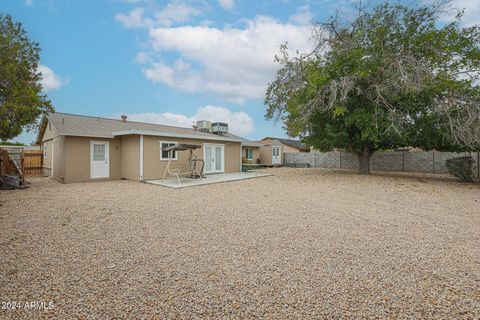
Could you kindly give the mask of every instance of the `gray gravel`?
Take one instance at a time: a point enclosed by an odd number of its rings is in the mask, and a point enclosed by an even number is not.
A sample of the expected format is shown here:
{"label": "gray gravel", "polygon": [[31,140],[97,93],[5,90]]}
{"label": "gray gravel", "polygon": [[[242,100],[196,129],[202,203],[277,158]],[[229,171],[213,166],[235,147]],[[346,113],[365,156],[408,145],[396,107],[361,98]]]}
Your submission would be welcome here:
{"label": "gray gravel", "polygon": [[276,176],[183,189],[172,189],[130,181],[119,181],[63,185],[48,179],[33,179],[30,190],[0,191],[0,301],[53,301],[54,309],[46,311],[24,310],[0,310],[0,318],[71,318],[203,318],[207,317],[284,319],[291,318],[480,318],[480,185],[467,185],[441,178],[394,176],[359,176],[352,173],[314,169],[285,169],[268,170]]}

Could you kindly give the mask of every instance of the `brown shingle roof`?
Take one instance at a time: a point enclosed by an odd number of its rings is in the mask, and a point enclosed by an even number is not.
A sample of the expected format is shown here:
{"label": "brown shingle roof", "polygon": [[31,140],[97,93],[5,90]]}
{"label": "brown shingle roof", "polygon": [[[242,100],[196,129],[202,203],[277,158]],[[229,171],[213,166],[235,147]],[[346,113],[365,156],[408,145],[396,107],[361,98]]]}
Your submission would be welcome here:
{"label": "brown shingle roof", "polygon": [[304,144],[299,140],[287,139],[271,137],[266,137],[262,140],[268,139],[277,140],[282,143],[289,146],[302,150],[310,150],[310,148]]}
{"label": "brown shingle roof", "polygon": [[[46,116],[55,128],[59,135],[113,138],[115,133],[131,130],[153,133],[168,133],[193,136],[195,138],[209,140],[207,139],[222,140],[218,137],[226,138],[223,140],[237,141],[242,143],[249,140],[230,134],[224,134],[220,136],[216,134],[203,132],[190,128],[186,128],[146,123],[113,119],[56,112],[51,113]],[[41,128],[37,140],[37,144],[43,135],[43,131]]]}
{"label": "brown shingle roof", "polygon": [[159,131],[164,131],[188,134],[203,134],[203,132],[196,131],[192,129],[160,125],[136,122],[132,121],[126,121],[90,116],[61,113],[51,113],[47,116],[57,130],[58,134],[61,135],[85,136],[106,137],[113,138],[113,132],[128,130]]}

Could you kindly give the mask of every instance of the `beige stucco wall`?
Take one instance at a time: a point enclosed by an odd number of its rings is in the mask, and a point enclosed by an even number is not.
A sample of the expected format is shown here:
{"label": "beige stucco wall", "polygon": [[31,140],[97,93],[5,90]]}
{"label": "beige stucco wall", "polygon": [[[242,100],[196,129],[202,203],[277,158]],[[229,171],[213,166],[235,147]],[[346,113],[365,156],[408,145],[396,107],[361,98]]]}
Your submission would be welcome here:
{"label": "beige stucco wall", "polygon": [[[243,163],[256,164],[258,159],[260,158],[260,147],[242,147],[242,161]],[[247,149],[253,149],[253,159],[251,160],[249,160],[245,157],[247,157]]]}
{"label": "beige stucco wall", "polygon": [[225,142],[225,172],[228,173],[233,172],[237,172],[241,171],[241,145],[240,143],[230,142]]}
{"label": "beige stucco wall", "polygon": [[64,155],[65,155],[64,149],[65,151],[64,145],[65,137],[63,136],[58,136],[54,138],[53,139],[53,151],[51,148],[51,153],[53,153],[53,165],[54,163],[53,172],[53,177],[58,180],[62,182],[64,181],[65,173],[65,159]]}
{"label": "beige stucco wall", "polygon": [[[43,164],[43,176],[52,176],[52,145],[55,149],[54,143],[55,144],[54,138],[58,136],[56,130],[54,127],[49,121],[46,125],[45,131],[41,141],[42,141],[41,146],[40,145],[42,151],[45,150],[45,145],[47,149],[44,153]],[[59,149],[58,150],[63,152],[63,150]],[[54,165],[54,169],[56,169],[55,167]],[[62,147],[63,149],[63,144]]]}
{"label": "beige stucco wall", "polygon": [[[63,181],[65,173],[64,160],[64,136],[56,136],[54,137],[42,142],[41,146],[43,153],[43,176],[52,176],[59,181]],[[45,152],[45,145],[48,148]],[[53,175],[51,174],[53,169]]]}
{"label": "beige stucco wall", "polygon": [[140,151],[140,136],[136,135],[130,135],[121,137],[121,178],[132,180],[139,180],[140,174],[140,167],[139,163]]}
{"label": "beige stucco wall", "polygon": [[41,146],[41,148],[43,152],[43,175],[46,176],[50,176],[51,174],[52,157],[51,152],[53,141],[53,139],[51,139],[46,141],[42,141]]}
{"label": "beige stucco wall", "polygon": [[54,126],[49,122],[48,122],[46,126],[44,134],[42,138],[42,141],[46,141],[51,139],[57,136],[57,132]]}
{"label": "beige stucco wall", "polygon": [[282,144],[282,151],[285,152],[302,152],[299,149],[292,147],[288,145]]}
{"label": "beige stucco wall", "polygon": [[282,152],[287,152],[291,153],[296,152],[303,152],[299,149],[288,145],[286,145],[277,140],[271,139],[264,139],[257,142],[264,144],[271,144],[272,142],[279,143],[281,144],[282,148]]}
{"label": "beige stucco wall", "polygon": [[109,179],[121,179],[121,141],[119,138],[113,139],[108,139],[84,137],[79,137],[67,136],[64,141],[65,159],[65,174],[64,183],[104,180],[106,179],[90,179],[90,141],[109,141]]}
{"label": "beige stucco wall", "polygon": [[[145,180],[162,178],[167,164],[168,160],[160,160],[160,141],[166,141],[189,144],[197,144],[201,146],[201,148],[195,150],[195,153],[199,159],[203,159],[204,140],[188,139],[148,136],[144,136],[144,178]],[[208,143],[224,145],[225,157],[225,161],[224,168],[225,172],[236,172],[240,171],[240,143],[221,141],[209,141]],[[188,163],[189,151],[180,151],[178,154],[178,160],[172,160],[170,168],[178,168],[182,172],[186,170],[189,165]]]}
{"label": "beige stucco wall", "polygon": [[268,166],[271,166],[272,164],[272,146],[270,145],[265,145],[267,146],[260,147],[260,151],[259,151],[261,162],[261,164]]}
{"label": "beige stucco wall", "polygon": [[280,155],[283,160],[283,144],[281,143],[277,140],[271,140],[270,142],[262,147],[260,147],[260,154],[261,164],[268,166],[272,166],[272,151],[273,153],[272,147],[275,146],[280,146],[281,150],[280,151]]}
{"label": "beige stucco wall", "polygon": [[[48,123],[41,145],[47,145],[47,156],[44,160],[44,171],[45,175],[51,176],[51,166],[53,158],[53,173],[55,178],[65,183],[105,180],[107,179],[90,179],[90,145],[91,141],[109,141],[109,179],[121,179],[140,180],[140,135],[125,136],[112,139],[66,136],[58,136],[53,126],[49,129]],[[167,161],[160,159],[160,141],[173,141],[179,143],[198,144],[202,147],[194,151],[199,159],[203,159],[203,147],[206,140],[164,138],[151,136],[144,136],[144,179],[153,179],[162,178]],[[208,141],[207,143],[224,145],[225,155],[224,172],[240,172],[241,158],[241,147],[239,142],[215,141]],[[179,152],[179,160],[172,161],[172,168],[180,168],[183,172],[188,166],[188,151]],[[254,152],[255,159],[260,156]],[[54,151],[52,156],[52,146]]]}

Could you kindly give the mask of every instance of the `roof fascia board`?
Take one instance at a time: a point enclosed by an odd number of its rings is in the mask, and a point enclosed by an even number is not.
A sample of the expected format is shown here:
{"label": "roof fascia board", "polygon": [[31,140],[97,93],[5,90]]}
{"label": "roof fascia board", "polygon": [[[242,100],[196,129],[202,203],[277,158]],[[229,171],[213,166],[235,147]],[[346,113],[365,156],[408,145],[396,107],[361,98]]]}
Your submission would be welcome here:
{"label": "roof fascia board", "polygon": [[258,144],[254,144],[246,142],[242,142],[242,146],[245,147],[258,148],[263,146],[264,145]]}
{"label": "roof fascia board", "polygon": [[39,128],[35,142],[35,145],[39,145],[42,142],[46,127],[49,120],[47,116],[45,115],[43,115],[41,120]]}
{"label": "roof fascia board", "polygon": [[81,134],[63,133],[61,134],[59,134],[59,136],[63,136],[78,137],[98,138],[110,139],[114,139],[115,137],[112,135],[97,135]]}
{"label": "roof fascia board", "polygon": [[[44,114],[42,118],[40,126],[42,127],[39,131],[36,138],[35,145],[39,145],[42,143],[43,137],[45,134],[46,129],[49,123],[55,130],[56,134],[52,139],[58,136],[62,136],[60,135],[58,130],[55,126],[53,122],[49,119],[48,115]],[[41,134],[41,139],[40,137]]]}
{"label": "roof fascia board", "polygon": [[112,132],[113,136],[134,135],[139,135],[160,136],[178,138],[184,138],[202,140],[227,141],[232,142],[236,142],[240,143],[243,141],[222,136],[200,136],[192,134],[186,134],[169,132],[161,131],[149,131],[130,129],[132,130],[127,130]]}

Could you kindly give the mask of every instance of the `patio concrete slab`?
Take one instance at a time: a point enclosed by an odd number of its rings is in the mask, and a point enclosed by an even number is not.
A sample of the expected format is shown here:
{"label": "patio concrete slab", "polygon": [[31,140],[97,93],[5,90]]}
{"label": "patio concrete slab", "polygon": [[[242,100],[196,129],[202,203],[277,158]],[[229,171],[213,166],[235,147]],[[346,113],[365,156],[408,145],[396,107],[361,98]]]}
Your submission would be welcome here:
{"label": "patio concrete slab", "polygon": [[162,182],[162,179],[149,180],[143,181],[146,183],[168,187],[173,188],[181,188],[195,186],[206,185],[216,183],[226,182],[233,181],[270,176],[272,174],[268,174],[259,172],[238,172],[234,173],[212,174],[207,175],[203,178],[196,179],[184,178],[180,178],[180,185],[176,177],[171,177],[165,178]]}

